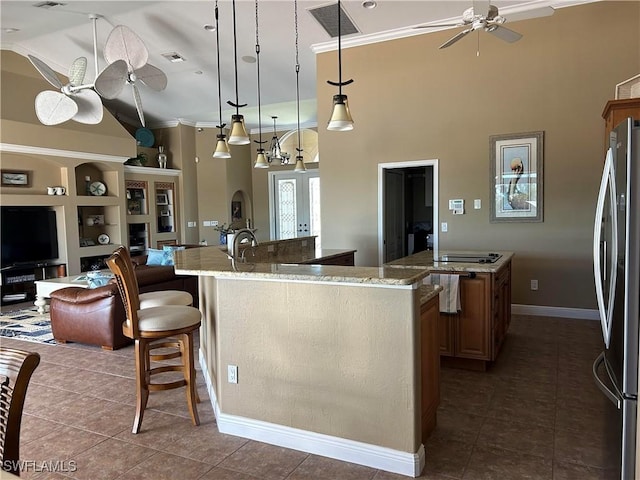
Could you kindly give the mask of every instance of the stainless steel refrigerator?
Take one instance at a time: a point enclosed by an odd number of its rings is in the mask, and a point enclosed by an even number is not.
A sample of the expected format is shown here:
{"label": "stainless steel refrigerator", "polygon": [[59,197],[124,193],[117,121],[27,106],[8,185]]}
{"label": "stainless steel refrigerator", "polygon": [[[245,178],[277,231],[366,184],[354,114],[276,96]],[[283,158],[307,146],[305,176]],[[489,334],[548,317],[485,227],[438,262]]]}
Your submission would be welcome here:
{"label": "stainless steel refrigerator", "polygon": [[604,342],[604,349],[593,364],[593,374],[599,388],[613,402],[615,414],[613,423],[607,427],[615,433],[612,450],[621,480],[636,479],[636,438],[638,387],[640,275],[640,123],[636,120],[629,118],[610,132],[609,143],[596,209],[593,251],[596,292]]}

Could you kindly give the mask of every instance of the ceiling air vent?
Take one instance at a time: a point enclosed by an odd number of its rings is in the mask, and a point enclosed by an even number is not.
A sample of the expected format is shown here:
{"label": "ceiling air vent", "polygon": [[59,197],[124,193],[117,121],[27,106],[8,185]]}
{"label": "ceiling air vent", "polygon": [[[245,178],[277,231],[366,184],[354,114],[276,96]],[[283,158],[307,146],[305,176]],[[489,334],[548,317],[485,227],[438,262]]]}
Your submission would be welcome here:
{"label": "ceiling air vent", "polygon": [[163,53],[162,56],[168,60],[173,63],[183,62],[187,60],[186,59],[178,53],[174,52],[171,52],[167,53]]}
{"label": "ceiling air vent", "polygon": [[[310,9],[309,10],[312,16],[316,19],[329,35],[333,38],[338,36],[338,5],[337,3],[328,5]],[[341,35],[347,35],[360,32],[351,20],[341,5],[341,10],[340,14],[341,20]]]}
{"label": "ceiling air vent", "polygon": [[63,6],[67,5],[65,3],[61,3],[52,1],[43,1],[45,2],[40,2],[33,5],[34,7],[39,8],[43,8],[47,9],[55,7]]}

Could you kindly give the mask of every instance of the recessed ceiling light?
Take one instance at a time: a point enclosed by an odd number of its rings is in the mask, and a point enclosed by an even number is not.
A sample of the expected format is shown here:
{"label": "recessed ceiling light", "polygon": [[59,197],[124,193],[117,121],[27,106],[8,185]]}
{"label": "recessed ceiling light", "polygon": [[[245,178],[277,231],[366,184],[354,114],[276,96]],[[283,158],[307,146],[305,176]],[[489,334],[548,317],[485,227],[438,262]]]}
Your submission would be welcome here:
{"label": "recessed ceiling light", "polygon": [[199,70],[194,72],[196,75],[202,75],[203,73],[203,72]]}
{"label": "recessed ceiling light", "polygon": [[205,24],[203,28],[207,31],[212,32],[216,30],[216,28],[215,26],[210,24]]}
{"label": "recessed ceiling light", "polygon": [[14,33],[19,31],[21,30],[17,28],[13,28],[9,27],[7,28],[2,28],[2,32],[7,33]]}
{"label": "recessed ceiling light", "polygon": [[362,7],[366,8],[367,9],[372,9],[376,8],[377,4],[376,1],[372,0],[364,0],[362,3]]}
{"label": "recessed ceiling light", "polygon": [[256,57],[248,55],[240,57],[242,60],[247,63],[256,63]]}

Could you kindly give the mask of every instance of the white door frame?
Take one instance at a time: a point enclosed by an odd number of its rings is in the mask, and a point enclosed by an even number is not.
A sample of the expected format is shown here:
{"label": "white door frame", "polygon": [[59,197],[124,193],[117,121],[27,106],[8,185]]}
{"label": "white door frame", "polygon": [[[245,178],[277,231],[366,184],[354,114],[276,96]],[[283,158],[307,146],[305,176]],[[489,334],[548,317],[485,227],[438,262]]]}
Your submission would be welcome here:
{"label": "white door frame", "polygon": [[422,160],[402,162],[396,162],[382,163],[378,164],[378,250],[379,266],[384,265],[384,170],[389,169],[419,167],[425,167],[429,166],[433,167],[433,242],[434,256],[437,256],[439,241],[439,218],[438,213],[439,209],[438,205],[439,189],[438,158],[429,160]]}

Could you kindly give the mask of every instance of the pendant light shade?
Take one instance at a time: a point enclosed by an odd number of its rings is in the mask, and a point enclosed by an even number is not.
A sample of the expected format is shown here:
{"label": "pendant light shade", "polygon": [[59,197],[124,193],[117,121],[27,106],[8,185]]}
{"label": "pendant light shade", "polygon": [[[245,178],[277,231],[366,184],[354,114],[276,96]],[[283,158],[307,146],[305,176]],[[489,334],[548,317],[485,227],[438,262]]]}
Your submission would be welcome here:
{"label": "pendant light shade", "polygon": [[296,161],[294,169],[294,172],[302,173],[306,173],[306,169],[302,155],[300,155],[296,157]]}
{"label": "pendant light shade", "polygon": [[232,145],[245,145],[251,143],[245,127],[244,119],[243,115],[239,114],[233,114],[232,117],[232,125],[228,143]]}
{"label": "pendant light shade", "polygon": [[231,154],[226,139],[226,135],[220,134],[216,136],[218,138],[215,150],[213,154],[213,158],[231,158]]}
{"label": "pendant light shade", "polygon": [[338,69],[339,77],[338,82],[326,81],[331,85],[339,87],[339,93],[333,96],[333,110],[328,124],[327,129],[333,131],[349,131],[354,129],[354,123],[348,105],[347,96],[342,93],[342,87],[353,83],[353,79],[342,81],[342,74],[341,39],[341,2],[338,0],[337,4],[338,38]]}
{"label": "pendant light shade", "polygon": [[349,109],[347,95],[338,94],[333,96],[333,110],[327,129],[335,131],[344,131],[353,130],[353,121]]}
{"label": "pendant light shade", "polygon": [[249,135],[247,133],[244,122],[244,117],[239,112],[239,108],[246,106],[248,104],[240,104],[238,98],[238,76],[237,53],[237,42],[236,19],[236,2],[233,0],[232,4],[233,22],[234,59],[235,85],[235,102],[227,101],[228,104],[236,108],[236,114],[233,114],[231,120],[232,123],[228,143],[232,145],[245,145],[250,143]]}
{"label": "pendant light shade", "polygon": [[260,149],[257,154],[256,161],[254,165],[254,168],[269,168],[269,164],[268,164],[264,149]]}
{"label": "pendant light shade", "polygon": [[213,158],[220,158],[224,159],[231,158],[231,155],[224,131],[225,124],[222,121],[221,83],[220,72],[220,52],[219,29],[219,17],[218,2],[216,0],[215,9],[216,46],[217,66],[218,101],[219,113],[219,124],[215,127],[219,129],[219,133],[217,136],[217,141],[215,150],[213,154]]}

